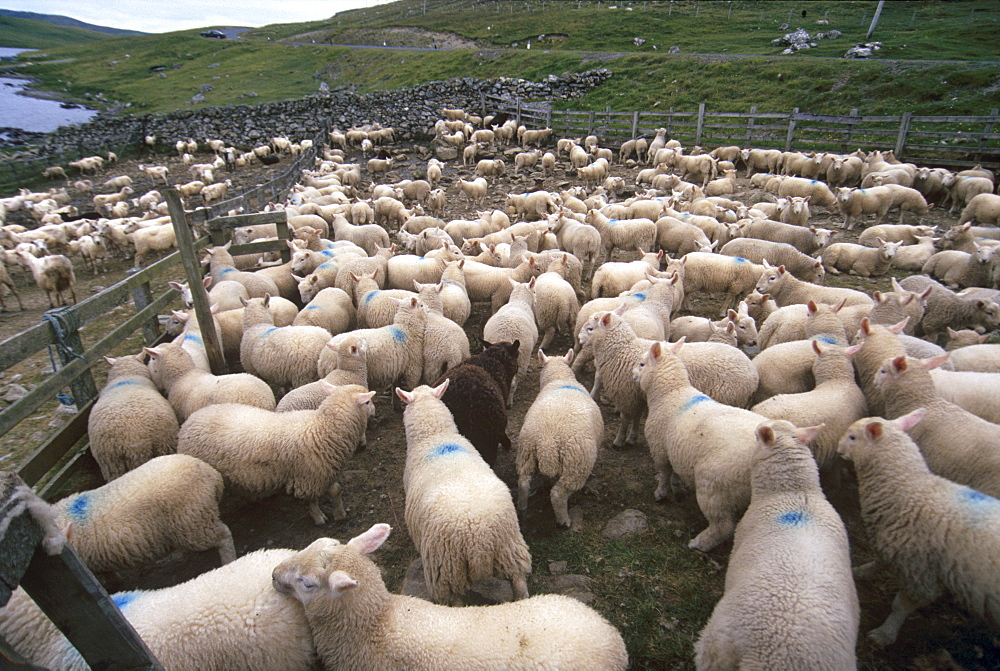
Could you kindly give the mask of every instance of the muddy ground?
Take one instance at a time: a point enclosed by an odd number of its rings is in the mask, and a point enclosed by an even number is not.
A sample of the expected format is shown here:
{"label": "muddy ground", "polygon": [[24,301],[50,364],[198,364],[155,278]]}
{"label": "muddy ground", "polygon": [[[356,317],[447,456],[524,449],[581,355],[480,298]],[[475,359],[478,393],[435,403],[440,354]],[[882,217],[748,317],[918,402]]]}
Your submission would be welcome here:
{"label": "muddy ground", "polygon": [[[533,594],[551,590],[552,561],[569,560],[569,571],[587,575],[594,606],[618,626],[629,643],[634,669],[693,668],[691,644],[721,593],[730,543],[702,556],[685,546],[705,525],[692,495],[677,503],[653,502],[654,479],[645,442],[622,450],[609,447],[619,423],[609,404],[601,403],[606,427],[605,443],[588,484],[570,500],[579,524],[571,532],[555,527],[546,490],[536,492],[521,528],[533,553],[534,574],[528,585]],[[341,478],[349,519],[316,527],[302,502],[283,495],[252,502],[228,494],[223,501],[223,518],[232,529],[239,554],[265,547],[301,548],[321,535],[346,540],[378,522],[389,522],[395,531],[375,560],[383,567],[390,590],[399,587],[407,566],[417,557],[403,521],[402,473],[406,446],[400,412],[393,410],[387,390],[377,397],[377,413],[369,423],[367,449],[356,454],[347,464]],[[926,609],[905,623],[899,642],[885,651],[875,651],[861,639],[858,650],[863,669],[1000,668],[1000,649],[996,638],[947,602]],[[654,554],[683,556],[690,572],[675,577],[704,601],[694,616],[686,616],[682,584],[675,593],[669,589],[672,569],[644,569],[639,559],[624,569],[613,560],[624,549],[599,534],[607,521],[628,508],[646,514],[650,530],[625,543]],[[172,555],[151,569],[116,577],[111,589],[163,587],[185,580],[218,565],[217,555],[208,551],[195,556]],[[561,167],[552,178],[537,174],[492,179],[488,205],[501,208],[507,192],[562,188],[576,182]],[[0,340],[37,323],[47,306],[44,295],[22,274],[17,279],[28,310],[0,313]],[[852,482],[830,497],[848,525],[856,564],[871,556],[857,510],[856,487]],[[888,612],[894,583],[887,573],[874,584],[859,583],[863,614],[862,633],[879,624]],[[22,450],[63,420],[48,407],[3,439],[0,453]],[[121,279],[132,262],[120,258],[109,273],[96,276],[78,266],[77,296],[81,299]],[[472,208],[457,189],[457,179],[472,173],[451,161],[444,179],[450,197],[445,219],[474,217]],[[539,388],[535,361],[527,378],[519,386],[507,433],[516,440],[525,413]],[[637,606],[624,595],[649,589],[655,592],[661,630],[638,624]],[[402,162],[383,182],[418,176],[429,153],[420,148],[398,148]],[[5,371],[0,387],[17,374],[24,375],[21,384],[42,380],[49,365],[46,355]],[[84,342],[91,342],[132,313],[128,306],[84,329]],[[868,291],[889,289],[889,279],[830,278],[829,284],[848,285]],[[479,304],[466,327],[475,352],[490,308]],[[512,452],[501,452],[496,469],[500,477],[516,492]],[[91,468],[72,482],[77,490],[100,485],[99,474]],[[714,299],[694,300],[695,314],[714,317],[720,304]],[[144,185],[132,162],[106,172],[102,179],[126,172],[138,180],[137,195]],[[813,222],[836,229],[840,218],[822,211],[814,212]],[[754,203],[763,195],[743,181],[736,197]],[[957,223],[955,217],[933,209],[927,220],[943,226]],[[549,353],[564,353],[572,344],[568,334],[558,335]],[[238,184],[252,185],[265,180],[258,172],[235,175]],[[615,165],[612,172],[632,184],[636,169]],[[655,640],[661,634],[675,646],[659,648]],[[141,344],[135,339],[125,346],[136,352]],[[851,241],[858,234],[854,231],[838,239]],[[589,386],[593,373],[587,372],[581,380]],[[616,254],[615,260],[631,260],[632,256]]]}

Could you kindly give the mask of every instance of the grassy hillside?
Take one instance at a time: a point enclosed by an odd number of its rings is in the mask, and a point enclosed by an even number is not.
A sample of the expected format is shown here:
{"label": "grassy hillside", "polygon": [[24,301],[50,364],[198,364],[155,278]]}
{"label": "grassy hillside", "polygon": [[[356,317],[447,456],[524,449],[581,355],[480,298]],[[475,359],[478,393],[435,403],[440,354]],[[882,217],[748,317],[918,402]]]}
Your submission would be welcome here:
{"label": "grassy hillside", "polygon": [[[692,109],[704,101],[713,109],[787,111],[794,107],[816,113],[845,113],[854,107],[864,113],[980,114],[1000,106],[1000,49],[994,44],[1000,5],[970,2],[887,3],[875,36],[884,42],[883,56],[907,56],[906,61],[858,61],[813,56],[838,56],[864,36],[875,2],[792,2],[634,3],[634,11],[599,9],[596,4],[563,0],[512,4],[429,1],[426,15],[421,0],[402,0],[393,4],[342,13],[327,21],[269,26],[249,32],[243,40],[200,39],[195,31],[111,39],[33,54],[25,72],[41,79],[43,87],[79,98],[103,92],[105,99],[131,103],[130,112],[159,112],[188,107],[202,84],[211,84],[204,105],[233,104],[291,98],[316,92],[320,81],[361,91],[385,90],[459,76],[518,76],[531,79],[606,65],[616,75],[570,106],[577,109]],[[770,42],[792,11],[791,28],[841,29],[845,36],[792,56],[780,56]],[[336,47],[330,44],[357,43],[421,46],[461,39],[475,40],[475,49],[384,49]],[[559,31],[563,37],[538,43],[538,34]],[[665,53],[672,44],[682,48],[679,56]],[[647,39],[640,47],[632,42],[633,36]],[[815,25],[825,15],[828,25]]]}
{"label": "grassy hillside", "polygon": [[43,49],[94,42],[108,38],[107,34],[91,30],[74,27],[56,25],[46,21],[39,20],[0,16],[0,46],[16,48],[28,48]]}

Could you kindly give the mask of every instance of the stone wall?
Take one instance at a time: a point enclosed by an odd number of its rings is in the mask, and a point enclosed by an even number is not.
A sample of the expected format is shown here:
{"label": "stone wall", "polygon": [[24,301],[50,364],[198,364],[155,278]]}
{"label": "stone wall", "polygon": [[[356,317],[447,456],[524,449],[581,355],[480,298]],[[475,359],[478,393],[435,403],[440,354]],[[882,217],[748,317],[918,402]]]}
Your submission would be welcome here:
{"label": "stone wall", "polygon": [[504,77],[488,80],[465,78],[431,82],[412,88],[365,94],[357,94],[342,90],[326,91],[299,99],[250,105],[199,108],[158,115],[121,116],[100,116],[87,124],[61,129],[50,136],[45,143],[49,152],[87,148],[94,151],[139,143],[148,134],[157,136],[160,143],[171,145],[179,138],[218,138],[237,146],[246,147],[273,136],[287,136],[295,140],[312,137],[328,128],[337,127],[344,130],[352,126],[375,122],[395,128],[399,139],[427,139],[443,106],[464,108],[479,114],[481,110],[481,94],[536,100],[563,100],[579,97],[611,76],[611,70],[602,68],[582,73],[566,73],[560,76],[551,75],[539,82]]}

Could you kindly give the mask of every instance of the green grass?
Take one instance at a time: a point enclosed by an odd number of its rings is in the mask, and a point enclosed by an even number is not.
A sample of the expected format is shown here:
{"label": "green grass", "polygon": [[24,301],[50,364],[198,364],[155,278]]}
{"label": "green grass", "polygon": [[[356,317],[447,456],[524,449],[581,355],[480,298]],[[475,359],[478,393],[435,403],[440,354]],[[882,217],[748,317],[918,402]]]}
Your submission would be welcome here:
{"label": "green grass", "polygon": [[0,16],[0,46],[15,48],[27,48],[42,49],[93,42],[109,38],[107,34],[80,28],[55,25],[46,21]]}

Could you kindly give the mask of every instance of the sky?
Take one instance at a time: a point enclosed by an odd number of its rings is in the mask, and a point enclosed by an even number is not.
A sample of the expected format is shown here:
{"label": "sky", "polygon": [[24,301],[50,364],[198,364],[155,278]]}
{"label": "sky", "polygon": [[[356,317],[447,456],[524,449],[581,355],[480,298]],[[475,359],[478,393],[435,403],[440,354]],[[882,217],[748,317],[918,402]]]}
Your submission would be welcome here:
{"label": "sky", "polygon": [[325,19],[344,10],[381,4],[390,0],[180,0],[121,0],[113,2],[98,2],[94,0],[1,0],[0,7],[7,9],[68,16],[92,24],[154,33],[213,26],[260,26],[275,23],[291,23]]}

